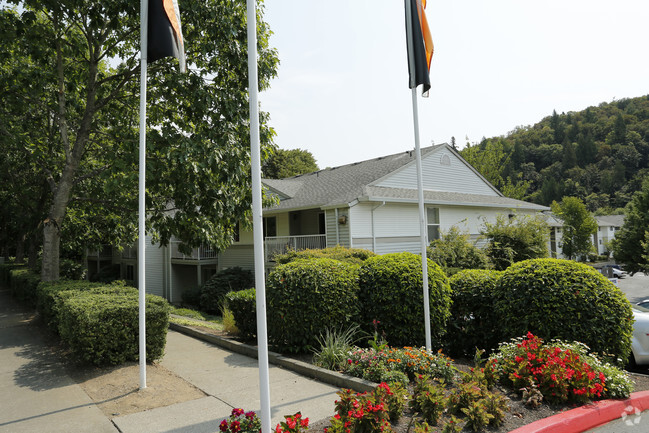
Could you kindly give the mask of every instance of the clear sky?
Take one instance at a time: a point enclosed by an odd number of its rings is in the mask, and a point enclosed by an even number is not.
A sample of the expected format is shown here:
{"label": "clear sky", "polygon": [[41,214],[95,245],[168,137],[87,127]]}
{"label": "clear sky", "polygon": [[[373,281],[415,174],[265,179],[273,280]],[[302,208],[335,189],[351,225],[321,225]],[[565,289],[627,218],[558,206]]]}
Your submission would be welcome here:
{"label": "clear sky", "polygon": [[[453,135],[459,147],[488,137],[504,135],[518,126],[532,125],[553,112],[580,111],[589,106],[618,99],[649,94],[649,0],[451,0],[441,1],[429,0],[426,11],[435,47],[430,73],[432,86],[429,99],[418,98],[421,146],[449,142]],[[274,33],[270,44],[278,49],[281,65],[270,89],[260,94],[261,109],[270,112],[278,146],[284,149],[302,148],[311,151],[321,168],[336,166],[408,150],[414,148],[411,93],[408,81],[403,0],[265,0],[265,18]]]}

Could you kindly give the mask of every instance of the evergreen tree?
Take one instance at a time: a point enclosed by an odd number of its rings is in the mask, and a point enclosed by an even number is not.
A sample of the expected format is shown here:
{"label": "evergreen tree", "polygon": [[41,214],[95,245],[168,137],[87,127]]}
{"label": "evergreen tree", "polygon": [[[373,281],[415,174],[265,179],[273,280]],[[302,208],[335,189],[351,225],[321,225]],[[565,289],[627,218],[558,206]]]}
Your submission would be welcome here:
{"label": "evergreen tree", "polygon": [[635,193],[625,209],[625,220],[623,225],[616,235],[612,242],[612,249],[616,261],[626,264],[626,269],[632,275],[637,272],[649,273],[649,259],[646,248],[642,243],[648,241],[646,233],[649,227],[649,178],[645,178],[641,190]]}

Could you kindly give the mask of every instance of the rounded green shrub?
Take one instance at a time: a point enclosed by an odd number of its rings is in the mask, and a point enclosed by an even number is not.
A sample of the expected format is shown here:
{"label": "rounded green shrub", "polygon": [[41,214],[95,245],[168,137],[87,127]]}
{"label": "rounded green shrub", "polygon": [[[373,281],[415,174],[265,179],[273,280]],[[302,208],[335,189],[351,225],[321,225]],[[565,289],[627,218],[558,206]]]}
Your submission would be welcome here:
{"label": "rounded green shrub", "polygon": [[225,295],[229,292],[250,289],[254,284],[251,270],[245,270],[239,267],[231,267],[218,272],[201,287],[200,302],[200,309],[205,312],[212,314],[220,314]]}
{"label": "rounded green shrub", "polygon": [[256,307],[256,291],[253,287],[245,290],[228,292],[225,298],[225,303],[228,309],[232,312],[236,326],[239,332],[239,336],[245,340],[251,340],[256,336],[257,332]]}
{"label": "rounded green shrub", "polygon": [[317,345],[317,337],[328,328],[348,326],[358,316],[357,283],[357,265],[325,258],[299,260],[278,266],[267,278],[267,292],[268,312],[267,317],[269,341],[283,351],[296,352],[306,351]]}
{"label": "rounded green shrub", "polygon": [[285,264],[299,259],[328,258],[353,263],[360,264],[368,258],[376,255],[371,250],[352,248],[348,248],[338,245],[338,246],[321,249],[290,250],[284,254],[279,254],[275,256],[275,259],[278,264]]}
{"label": "rounded green shrub", "polygon": [[554,338],[585,343],[595,353],[612,355],[626,361],[630,352],[633,323],[632,309],[629,302],[620,290],[592,267],[571,261],[554,259],[531,259],[514,264],[504,271],[495,288],[495,314],[499,316],[501,321],[501,342],[530,332],[548,341]]}
{"label": "rounded green shrub", "polygon": [[456,356],[473,356],[477,348],[482,349],[488,349],[495,348],[499,342],[497,338],[500,320],[498,316],[494,314],[494,289],[502,273],[494,270],[475,269],[471,270],[463,270],[449,278],[452,300],[451,315],[447,325],[447,333],[444,338],[446,351],[450,354]]}
{"label": "rounded green shrub", "polygon": [[[425,330],[423,300],[422,269],[420,256],[407,252],[372,257],[366,260],[359,270],[359,298],[361,309],[361,329],[371,333],[377,331],[381,334],[385,333],[386,339],[391,346],[404,346],[423,345],[425,341]],[[435,344],[439,344],[445,331],[446,322],[450,314],[451,297],[448,279],[439,266],[428,259],[428,278],[431,334]]]}

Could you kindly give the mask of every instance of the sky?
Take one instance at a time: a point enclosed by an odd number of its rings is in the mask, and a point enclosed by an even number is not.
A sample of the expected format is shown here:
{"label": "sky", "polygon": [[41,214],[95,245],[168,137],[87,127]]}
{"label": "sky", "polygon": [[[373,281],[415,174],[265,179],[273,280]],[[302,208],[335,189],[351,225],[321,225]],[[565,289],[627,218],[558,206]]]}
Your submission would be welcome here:
{"label": "sky", "polygon": [[[432,87],[428,98],[421,98],[421,87],[417,93],[421,147],[448,142],[454,137],[459,147],[491,137],[504,135],[518,127],[532,125],[554,112],[578,111],[600,103],[649,94],[649,0],[448,0],[444,2],[428,0],[426,12],[435,47],[430,73]],[[414,149],[414,135],[412,92],[408,87],[404,2],[400,0],[265,0],[265,19],[273,32],[269,43],[278,50],[280,66],[270,88],[259,95],[262,110],[271,113],[270,125],[276,132],[275,142],[282,149],[305,149],[313,154],[320,168],[332,167]]]}

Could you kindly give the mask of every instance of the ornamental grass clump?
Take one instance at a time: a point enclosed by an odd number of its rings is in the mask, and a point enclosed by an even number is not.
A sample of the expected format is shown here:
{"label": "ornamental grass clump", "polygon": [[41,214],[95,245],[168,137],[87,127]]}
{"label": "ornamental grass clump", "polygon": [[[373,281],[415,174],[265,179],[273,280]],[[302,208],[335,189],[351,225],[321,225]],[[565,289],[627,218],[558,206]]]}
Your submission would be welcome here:
{"label": "ornamental grass clump", "polygon": [[[592,400],[612,397],[621,398],[627,397],[632,390],[632,386],[625,374],[615,367],[600,360],[595,356],[588,353],[588,348],[582,344],[553,341],[546,343],[540,338],[528,332],[525,338],[515,340],[500,346],[499,351],[488,360],[485,369],[502,383],[529,395],[531,389],[537,389],[548,402],[555,403],[571,402],[582,403]],[[608,378],[605,372],[609,373]]]}

